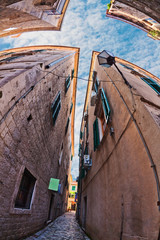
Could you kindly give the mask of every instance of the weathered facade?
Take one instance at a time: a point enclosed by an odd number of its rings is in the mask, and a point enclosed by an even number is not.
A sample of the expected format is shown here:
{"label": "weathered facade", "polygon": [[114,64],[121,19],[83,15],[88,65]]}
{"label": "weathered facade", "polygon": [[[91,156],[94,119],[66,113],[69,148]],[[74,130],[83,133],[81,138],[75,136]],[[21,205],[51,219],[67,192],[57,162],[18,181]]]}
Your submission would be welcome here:
{"label": "weathered facade", "polygon": [[133,0],[112,0],[110,4],[108,4],[108,8],[106,14],[106,16],[112,18],[120,20],[130,24],[139,28],[148,33],[148,36],[154,39],[159,40],[160,40],[160,4],[159,0],[143,0],[139,1]]}
{"label": "weathered facade", "polygon": [[34,47],[26,47],[7,50],[0,52],[0,227],[0,239],[19,239],[36,231],[43,227],[49,221],[51,221],[63,213],[67,210],[68,186],[68,177],[71,167],[71,160],[74,153],[74,124],[75,106],[79,50],[79,48],[51,46],[36,46]]}
{"label": "weathered facade", "polygon": [[19,1],[15,0],[11,1],[6,0],[4,1],[0,1],[0,37],[3,37],[14,34],[19,34],[24,32],[33,31],[44,30],[60,30],[61,26],[64,16],[66,10],[69,2],[69,0],[25,0]]}
{"label": "weathered facade", "polygon": [[160,140],[160,80],[153,75],[137,66],[119,58],[115,58],[116,64],[124,77],[124,79],[114,65],[108,68],[100,66],[97,59],[98,52],[93,52],[85,103],[81,127],[79,157],[80,155],[80,170],[78,190],[78,215],[80,222],[87,232],[92,238],[101,240],[112,239],[116,240],[120,239],[127,240],[141,239],[150,240],[157,240],[159,235],[160,221],[160,186],[159,182],[160,172],[160,150],[159,146]]}
{"label": "weathered facade", "polygon": [[68,204],[67,209],[68,207],[68,211],[72,210],[75,211],[76,209],[76,204],[77,188],[77,183],[78,182],[74,181],[73,182],[72,175],[70,175],[69,187],[69,191]]}

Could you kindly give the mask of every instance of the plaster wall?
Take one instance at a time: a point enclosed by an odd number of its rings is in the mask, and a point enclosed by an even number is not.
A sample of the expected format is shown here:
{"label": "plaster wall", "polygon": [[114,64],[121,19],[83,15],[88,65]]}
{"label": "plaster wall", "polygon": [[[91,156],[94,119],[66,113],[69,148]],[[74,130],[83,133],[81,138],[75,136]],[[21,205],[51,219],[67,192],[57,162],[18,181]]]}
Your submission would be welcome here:
{"label": "plaster wall", "polygon": [[[106,82],[101,82],[99,86],[104,88],[111,110],[111,117],[104,135],[98,148],[94,153],[93,138],[93,123],[96,117],[94,114],[95,106],[90,106],[91,90],[88,105],[89,133],[88,142],[89,140],[89,154],[92,159],[92,166],[86,175],[82,180],[81,205],[81,215],[80,219],[83,226],[84,217],[85,199],[87,196],[87,204],[86,223],[85,228],[87,233],[94,239],[102,240],[109,239],[132,239],[140,239],[157,240],[159,233],[159,208],[157,205],[158,198],[157,187],[152,164],[151,163],[146,150],[136,126],[136,123],[143,137],[148,148],[157,171],[159,178],[160,168],[159,163],[160,149],[159,151],[160,134],[159,121],[157,122],[151,113],[154,111],[160,112],[159,106],[160,106],[159,98],[155,92],[146,84],[136,76],[131,74],[130,71],[121,67],[121,70],[133,88],[129,89],[120,75],[114,67],[105,70],[98,65],[96,61],[93,69],[97,72],[99,80],[106,80]],[[148,105],[141,100],[142,95],[149,100],[149,104],[152,109],[148,110]],[[125,105],[123,99],[127,105],[135,120],[134,122]],[[110,127],[114,128],[114,134],[110,136]],[[113,80],[115,85],[111,84],[110,78]],[[155,104],[154,108],[151,103]],[[115,84],[118,90],[116,91]]]}

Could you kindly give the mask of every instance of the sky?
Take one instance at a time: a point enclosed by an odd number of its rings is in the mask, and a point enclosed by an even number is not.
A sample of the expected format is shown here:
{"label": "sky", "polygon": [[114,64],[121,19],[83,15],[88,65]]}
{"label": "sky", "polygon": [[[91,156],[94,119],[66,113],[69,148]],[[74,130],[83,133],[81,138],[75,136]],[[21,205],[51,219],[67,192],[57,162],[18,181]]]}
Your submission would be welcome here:
{"label": "sky", "polygon": [[[107,4],[110,0],[70,0],[63,22],[62,27],[60,32],[55,31],[45,31],[24,33],[18,38],[5,37],[0,39],[0,50],[17,47],[36,45],[58,45],[78,47],[80,48],[79,76],[88,79],[92,51],[98,51],[107,50],[117,56],[133,63],[145,69],[160,78],[160,42],[149,38],[146,33],[139,29],[126,23],[113,19],[107,18],[106,15]],[[78,155],[79,139],[79,135],[86,90],[87,82],[78,78],[75,121],[75,155],[72,162],[72,174],[74,180],[79,175],[79,160]]]}

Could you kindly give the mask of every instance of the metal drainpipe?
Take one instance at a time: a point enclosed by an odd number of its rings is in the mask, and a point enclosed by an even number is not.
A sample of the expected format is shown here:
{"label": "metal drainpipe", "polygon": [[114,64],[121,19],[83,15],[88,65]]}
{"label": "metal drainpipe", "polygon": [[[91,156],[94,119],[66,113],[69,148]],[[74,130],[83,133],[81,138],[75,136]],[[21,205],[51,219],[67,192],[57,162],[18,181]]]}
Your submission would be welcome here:
{"label": "metal drainpipe", "polygon": [[110,80],[117,91],[122,100],[128,111],[135,125],[140,137],[142,141],[148,156],[151,164],[151,168],[153,168],[153,170],[155,177],[157,187],[158,201],[157,203],[159,211],[160,211],[160,185],[158,176],[156,168],[156,165],[155,165],[149,150],[144,138],[141,132],[141,131],[138,126],[135,119],[134,118],[131,112],[124,99],[119,90],[115,84],[105,70],[103,66],[103,69],[105,73]]}

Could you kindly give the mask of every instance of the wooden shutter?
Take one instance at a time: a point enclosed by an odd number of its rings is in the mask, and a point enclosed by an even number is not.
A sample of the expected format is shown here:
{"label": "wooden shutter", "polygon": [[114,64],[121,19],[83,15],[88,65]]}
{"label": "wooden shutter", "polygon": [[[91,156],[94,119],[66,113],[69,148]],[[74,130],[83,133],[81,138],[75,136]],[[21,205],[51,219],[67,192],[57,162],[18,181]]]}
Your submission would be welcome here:
{"label": "wooden shutter", "polygon": [[101,90],[101,97],[103,109],[105,115],[106,121],[107,124],[110,114],[110,107],[105,93],[103,87]]}
{"label": "wooden shutter", "polygon": [[99,134],[98,121],[97,117],[93,124],[93,130],[94,144],[94,151],[96,151],[96,148],[97,150],[99,143],[100,145]]}
{"label": "wooden shutter", "polygon": [[54,101],[55,102],[53,102],[51,107],[52,111],[53,125],[54,125],[58,116],[61,106],[61,104],[60,91],[59,91]]}
{"label": "wooden shutter", "polygon": [[160,85],[157,84],[153,79],[145,77],[141,77],[141,79],[149,85],[154,91],[160,95]]}

